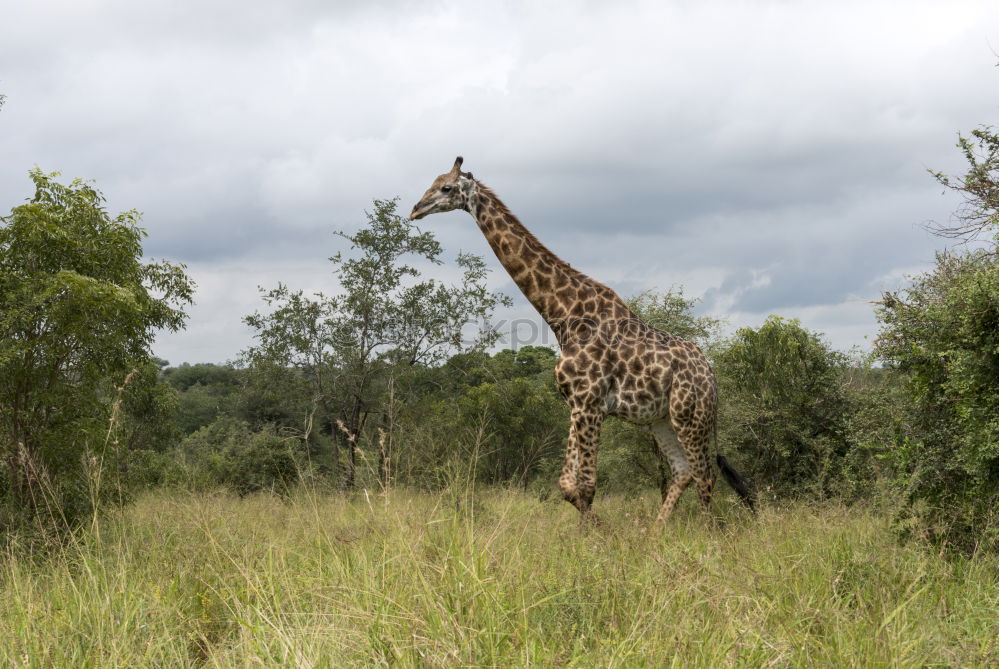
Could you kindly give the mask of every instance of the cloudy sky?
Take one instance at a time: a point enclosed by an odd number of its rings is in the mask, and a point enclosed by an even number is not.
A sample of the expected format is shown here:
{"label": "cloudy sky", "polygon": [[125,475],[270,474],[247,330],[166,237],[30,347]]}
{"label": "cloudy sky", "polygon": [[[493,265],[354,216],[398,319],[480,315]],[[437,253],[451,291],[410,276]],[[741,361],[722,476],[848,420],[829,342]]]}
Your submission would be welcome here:
{"label": "cloudy sky", "polygon": [[[615,2],[333,2],[312,0],[260,3],[215,0],[145,3],[128,0],[76,0],[5,4],[0,23],[0,92],[8,97],[0,113],[0,212],[31,197],[30,167],[95,180],[112,210],[142,210],[149,256],[185,263],[199,288],[186,332],[161,335],[153,351],[173,363],[230,360],[251,341],[240,317],[261,308],[258,285],[333,291],[328,257],[344,247],[330,232],[360,227],[373,198],[400,197],[403,214],[458,154],[550,248],[577,267],[627,295],[679,286],[701,301],[699,311],[728,319],[730,327],[757,326],[770,313],[797,318],[841,349],[868,346],[877,329],[870,302],[929,266],[943,242],[921,229],[926,220],[946,221],[957,204],[925,171],[963,172],[955,134],[998,119],[996,2],[621,1]],[[505,319],[532,315],[467,213],[453,212],[420,222],[443,242],[449,256],[471,250],[488,258],[494,286],[519,298]],[[431,271],[446,279],[456,273],[445,266]]]}

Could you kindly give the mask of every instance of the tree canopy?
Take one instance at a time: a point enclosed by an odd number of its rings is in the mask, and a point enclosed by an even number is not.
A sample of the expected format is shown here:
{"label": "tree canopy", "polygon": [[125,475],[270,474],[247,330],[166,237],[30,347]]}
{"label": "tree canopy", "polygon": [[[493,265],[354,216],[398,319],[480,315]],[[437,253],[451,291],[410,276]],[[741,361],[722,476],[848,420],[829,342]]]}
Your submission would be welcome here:
{"label": "tree canopy", "polygon": [[37,507],[46,496],[74,486],[70,479],[80,474],[81,451],[94,451],[107,445],[108,423],[114,399],[126,385],[139,384],[151,359],[150,348],[156,329],[181,329],[186,317],[182,307],[191,302],[194,285],[180,266],[167,262],[143,262],[139,212],[132,210],[112,216],[105,208],[102,193],[79,179],[65,185],[56,181],[57,173],[47,174],[37,169],[29,172],[36,191],[28,203],[13,208],[0,227],[0,442],[8,493],[23,507]]}

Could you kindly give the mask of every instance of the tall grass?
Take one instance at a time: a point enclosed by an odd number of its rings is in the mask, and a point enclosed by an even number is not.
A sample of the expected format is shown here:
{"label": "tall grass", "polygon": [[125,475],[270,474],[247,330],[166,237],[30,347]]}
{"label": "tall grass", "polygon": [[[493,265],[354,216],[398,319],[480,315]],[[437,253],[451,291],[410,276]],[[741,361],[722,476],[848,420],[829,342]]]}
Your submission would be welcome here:
{"label": "tall grass", "polygon": [[570,506],[509,491],[377,494],[327,495],[301,488],[289,497],[154,492],[114,517],[82,530],[65,548],[33,557],[15,543],[6,548],[0,571],[0,665],[41,667],[662,666],[995,666],[997,662],[997,565],[994,557],[947,560],[917,547],[897,545],[883,518],[843,507],[766,509],[755,519],[719,500],[722,527],[709,527],[688,499],[660,533],[650,530],[657,500],[601,499],[602,526],[582,530]]}

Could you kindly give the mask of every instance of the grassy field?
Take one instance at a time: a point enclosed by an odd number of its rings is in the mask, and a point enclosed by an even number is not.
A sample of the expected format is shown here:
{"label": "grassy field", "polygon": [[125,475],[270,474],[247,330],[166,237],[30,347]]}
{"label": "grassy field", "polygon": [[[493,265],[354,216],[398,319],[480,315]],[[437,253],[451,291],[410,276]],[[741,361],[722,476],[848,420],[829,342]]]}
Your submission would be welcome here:
{"label": "grassy field", "polygon": [[883,518],[843,507],[767,509],[753,520],[721,498],[716,504],[723,526],[710,529],[687,498],[662,533],[650,532],[657,499],[598,498],[602,526],[581,531],[570,505],[511,492],[422,494],[401,491],[350,497],[299,492],[289,499],[161,492],[146,496],[118,517],[87,529],[60,551],[28,559],[16,545],[4,554],[0,582],[0,665],[11,667],[245,667],[675,666],[680,667],[763,666],[995,666],[997,662],[997,565],[994,558],[950,561],[916,547],[896,545]]}

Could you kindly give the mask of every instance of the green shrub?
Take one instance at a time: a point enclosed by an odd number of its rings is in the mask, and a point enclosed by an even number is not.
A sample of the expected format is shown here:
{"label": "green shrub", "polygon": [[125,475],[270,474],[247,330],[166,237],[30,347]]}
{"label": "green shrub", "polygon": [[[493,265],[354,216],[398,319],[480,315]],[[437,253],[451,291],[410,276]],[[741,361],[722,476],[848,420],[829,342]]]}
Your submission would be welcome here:
{"label": "green shrub", "polygon": [[257,431],[251,431],[248,423],[227,417],[223,417],[189,435],[182,443],[176,456],[188,472],[188,483],[195,487],[224,486],[242,495],[261,490],[283,489],[297,480],[308,465],[304,447],[299,439],[282,437],[274,426],[268,425]]}
{"label": "green shrub", "polygon": [[780,496],[804,494],[823,497],[836,493],[849,445],[845,421],[849,406],[843,390],[843,377],[847,364],[846,356],[830,349],[817,333],[806,330],[797,321],[770,316],[759,329],[739,329],[730,343],[718,353],[715,366],[720,386],[720,440],[722,450],[731,453],[738,469],[762,492]]}
{"label": "green shrub", "polygon": [[193,285],[178,264],[144,262],[139,212],[127,211],[113,216],[106,210],[102,194],[80,179],[63,185],[36,168],[29,173],[36,189],[33,197],[0,219],[0,475],[3,485],[0,497],[18,515],[55,518],[63,527],[85,518],[99,499],[120,499],[122,454],[134,442],[154,443],[169,432],[169,395],[155,386],[155,367],[148,351],[157,329],[178,330],[187,318],[182,308],[191,302]]}
{"label": "green shrub", "polygon": [[903,534],[921,536],[967,551],[979,546],[997,550],[998,390],[998,323],[997,256],[974,251],[962,254],[939,253],[935,270],[915,278],[912,284],[901,291],[885,294],[877,315],[883,326],[875,350],[888,365],[904,373],[909,397],[906,412],[911,429],[890,453],[907,505],[899,519]]}
{"label": "green shrub", "polygon": [[542,468],[550,472],[556,459],[561,467],[567,430],[568,413],[564,403],[551,384],[542,384],[528,378],[512,378],[471,388],[458,401],[453,416],[456,426],[482,423],[485,430],[477,461],[477,474],[480,481],[491,483],[512,483],[524,487]]}

